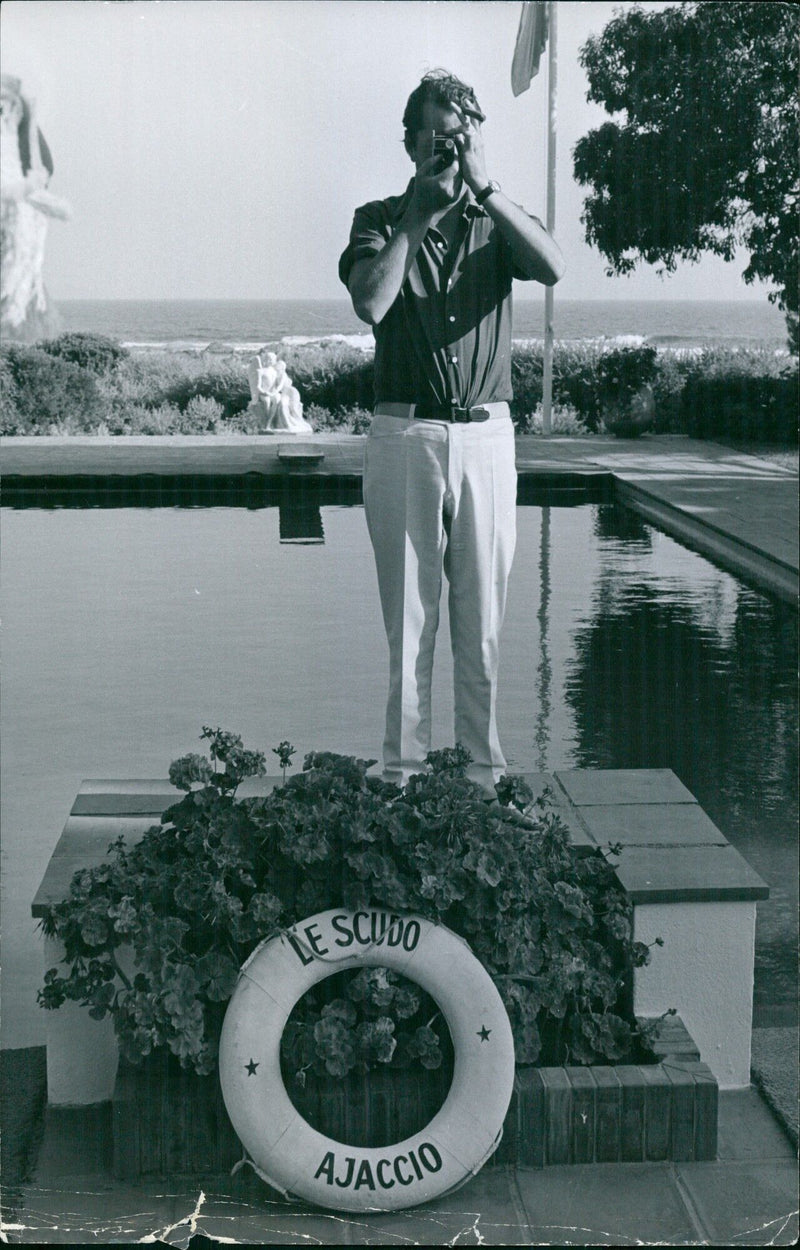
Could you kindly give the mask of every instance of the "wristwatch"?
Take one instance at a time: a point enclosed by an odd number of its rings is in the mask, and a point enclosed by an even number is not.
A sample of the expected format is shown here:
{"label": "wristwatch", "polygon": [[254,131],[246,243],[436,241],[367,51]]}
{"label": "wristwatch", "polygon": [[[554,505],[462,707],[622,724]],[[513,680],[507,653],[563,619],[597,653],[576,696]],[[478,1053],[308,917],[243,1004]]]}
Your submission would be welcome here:
{"label": "wristwatch", "polygon": [[482,189],[475,197],[475,203],[480,206],[494,193],[501,190],[500,184],[494,180],[490,180],[485,188]]}

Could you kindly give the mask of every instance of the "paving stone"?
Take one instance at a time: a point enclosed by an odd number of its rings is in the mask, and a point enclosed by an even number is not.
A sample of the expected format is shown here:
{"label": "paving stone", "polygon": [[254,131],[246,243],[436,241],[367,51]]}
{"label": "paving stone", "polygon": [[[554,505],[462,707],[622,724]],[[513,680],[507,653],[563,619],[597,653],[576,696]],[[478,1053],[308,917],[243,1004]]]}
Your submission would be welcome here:
{"label": "paving stone", "polygon": [[351,1244],[388,1246],[394,1244],[441,1245],[532,1245],[531,1236],[518,1195],[512,1169],[485,1169],[451,1195],[406,1212],[366,1217],[349,1216]]}
{"label": "paving stone", "polygon": [[596,850],[597,845],[595,840],[588,831],[580,816],[553,775],[539,773],[535,774],[523,774],[534,791],[534,796],[539,797],[546,788],[549,792],[546,797],[549,804],[556,812],[569,831],[572,845],[578,848]]}
{"label": "paving stone", "polygon": [[137,1187],[112,1184],[106,1175],[73,1175],[58,1183],[28,1185],[22,1191],[23,1205],[16,1218],[22,1229],[13,1233],[13,1241],[25,1244],[100,1244],[112,1242],[136,1242],[178,1221],[195,1208],[197,1191],[176,1192],[176,1188],[166,1183],[157,1196],[149,1196]]}
{"label": "paving stone", "polygon": [[531,788],[534,796],[534,800],[539,798],[543,793],[547,789],[558,791],[558,787],[555,781],[553,774],[541,771],[534,772],[526,772],[522,774],[523,778]]}
{"label": "paving stone", "polygon": [[421,1207],[390,1214],[324,1212],[305,1204],[284,1202],[260,1182],[234,1194],[210,1178],[194,1181],[178,1178],[133,1186],[109,1182],[107,1177],[95,1175],[66,1177],[62,1185],[28,1186],[24,1192],[25,1206],[18,1219],[23,1228],[12,1239],[33,1244],[131,1242],[152,1238],[169,1245],[187,1247],[193,1233],[258,1245],[329,1245],[456,1244],[525,1245],[532,1244],[510,1170],[483,1171],[455,1193]]}
{"label": "paving stone", "polygon": [[555,775],[576,807],[612,804],[670,804],[679,803],[696,804],[696,799],[670,769],[621,769],[615,770],[584,769],[580,770],[558,770]]}
{"label": "paving stone", "polygon": [[627,845],[729,845],[727,840],[698,804],[659,804],[612,804],[601,806],[581,806],[580,814],[590,833],[600,845],[617,842]]}
{"label": "paving stone", "polygon": [[[73,804],[71,815],[76,816],[131,816],[143,814],[152,814],[154,823],[158,823],[158,818],[165,809],[178,803],[184,796],[180,790],[170,788],[162,783],[163,788],[158,790],[123,792],[79,792]],[[153,781],[152,786],[156,787],[159,783]]]}
{"label": "paving stone", "polygon": [[721,1160],[735,1160],[739,1161],[795,1158],[795,1151],[790,1141],[754,1087],[744,1090],[721,1091],[719,1095],[718,1130],[718,1155]]}
{"label": "paving stone", "polygon": [[698,1231],[689,1217],[667,1165],[596,1164],[592,1166],[552,1167],[539,1172],[518,1171],[517,1180],[528,1222],[533,1234],[532,1245],[587,1245],[698,1244]]}
{"label": "paving stone", "polygon": [[[196,1232],[221,1242],[224,1237],[240,1243],[259,1245],[339,1245],[366,1244],[359,1237],[359,1217],[343,1213],[327,1213],[303,1204],[287,1203],[278,1199],[268,1202],[263,1196],[244,1206],[241,1200],[233,1200],[207,1193],[197,1221]],[[181,1228],[164,1238],[169,1244],[187,1246],[185,1229]]]}
{"label": "paving stone", "polygon": [[643,903],[722,900],[731,901],[751,900],[769,897],[769,887],[732,846],[723,846],[672,846],[667,851],[630,845],[615,866],[616,875],[634,903]]}
{"label": "paving stone", "polygon": [[780,1159],[764,1162],[676,1163],[676,1169],[709,1233],[713,1244],[728,1245],[795,1245],[798,1235],[798,1177],[796,1159]]}

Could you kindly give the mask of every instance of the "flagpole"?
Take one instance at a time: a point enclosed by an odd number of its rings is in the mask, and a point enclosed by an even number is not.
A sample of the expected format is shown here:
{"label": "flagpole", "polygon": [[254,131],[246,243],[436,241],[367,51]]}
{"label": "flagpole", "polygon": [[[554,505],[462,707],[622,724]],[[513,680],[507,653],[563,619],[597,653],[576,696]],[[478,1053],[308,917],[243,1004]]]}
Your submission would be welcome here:
{"label": "flagpole", "polygon": [[[557,63],[557,0],[549,0],[548,7],[548,119],[547,142],[546,209],[546,227],[549,234],[554,234],[555,221],[556,117]],[[542,423],[543,435],[550,435],[552,430],[552,369],[554,322],[554,287],[546,286],[545,294]]]}

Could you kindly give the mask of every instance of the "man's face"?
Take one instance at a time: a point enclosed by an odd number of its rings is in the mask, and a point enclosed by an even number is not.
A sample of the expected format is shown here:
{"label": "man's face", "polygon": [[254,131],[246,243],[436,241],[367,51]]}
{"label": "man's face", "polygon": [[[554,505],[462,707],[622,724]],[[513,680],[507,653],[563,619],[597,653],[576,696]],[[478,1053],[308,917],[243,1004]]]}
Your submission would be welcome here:
{"label": "man's face", "polygon": [[[423,127],[417,134],[411,155],[417,169],[431,154],[431,132],[435,131],[437,135],[448,135],[458,130],[461,125],[459,117],[451,108],[427,101],[423,109]],[[455,200],[461,192],[462,184],[458,159],[457,158],[438,175],[437,181],[449,199]]]}

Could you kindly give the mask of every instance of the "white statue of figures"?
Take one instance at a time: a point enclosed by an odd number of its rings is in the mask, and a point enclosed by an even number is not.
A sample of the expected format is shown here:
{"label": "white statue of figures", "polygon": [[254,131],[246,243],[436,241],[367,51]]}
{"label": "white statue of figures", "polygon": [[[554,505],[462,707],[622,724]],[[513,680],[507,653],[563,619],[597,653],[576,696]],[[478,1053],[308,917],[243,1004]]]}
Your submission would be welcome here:
{"label": "white statue of figures", "polygon": [[0,121],[0,332],[3,338],[29,342],[56,332],[60,328],[57,316],[49,303],[42,276],[48,217],[67,219],[72,215],[69,205],[46,188],[54,168],[50,151],[36,122],[35,101],[24,94],[20,80],[4,73],[0,81],[1,112]]}
{"label": "white statue of figures", "polygon": [[312,427],[302,416],[303,408],[299,393],[286,372],[285,362],[278,359],[276,353],[268,351],[265,365],[260,355],[253,356],[248,366],[248,377],[251,394],[251,402],[246,412],[258,418],[260,433],[291,433],[295,434],[312,433]]}

